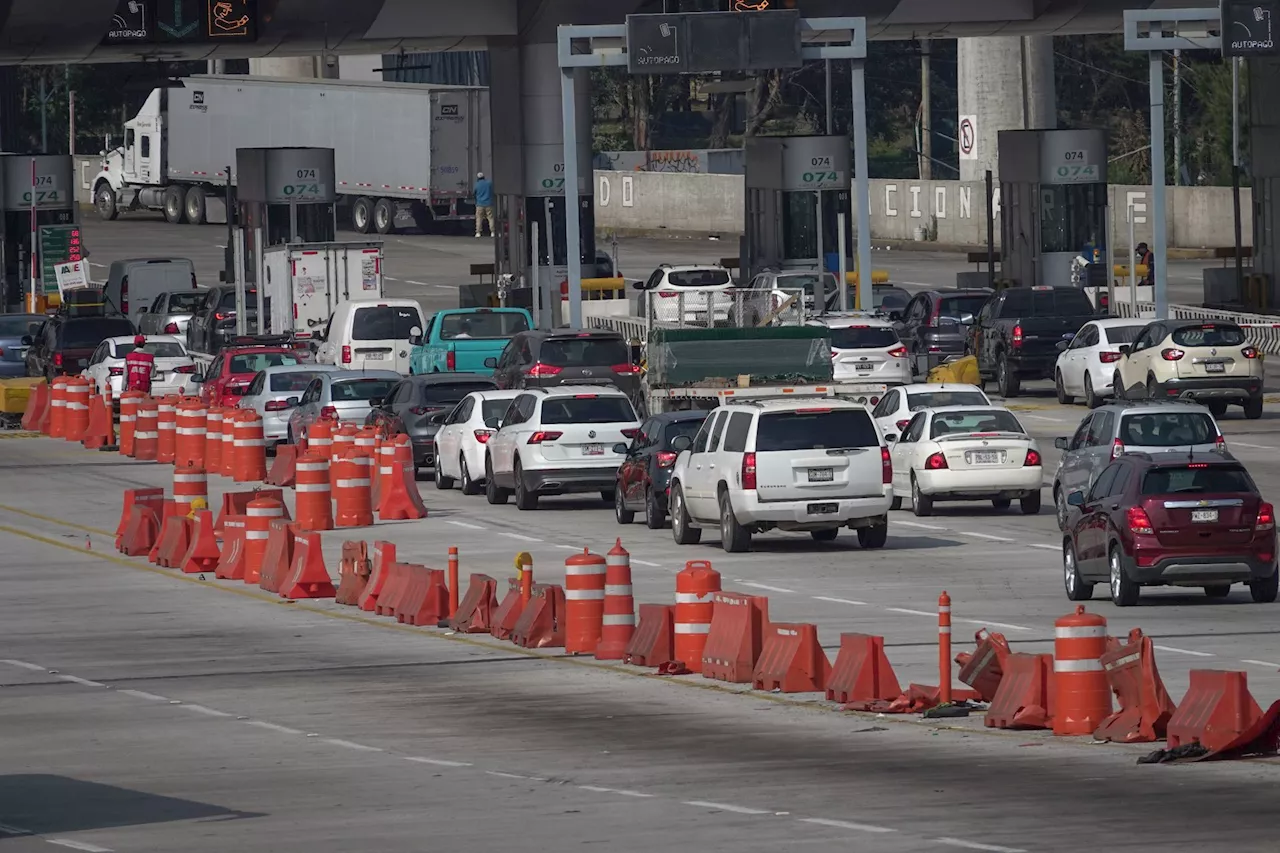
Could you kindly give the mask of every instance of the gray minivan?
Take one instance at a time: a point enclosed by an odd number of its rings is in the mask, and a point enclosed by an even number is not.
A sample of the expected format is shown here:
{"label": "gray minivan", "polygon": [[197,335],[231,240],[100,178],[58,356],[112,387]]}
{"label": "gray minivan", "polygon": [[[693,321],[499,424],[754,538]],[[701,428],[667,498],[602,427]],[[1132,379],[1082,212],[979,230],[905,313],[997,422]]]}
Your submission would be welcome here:
{"label": "gray minivan", "polygon": [[155,257],[113,261],[110,267],[103,294],[108,304],[139,325],[139,318],[154,302],[160,293],[198,289],[194,266],[189,259],[175,257]]}

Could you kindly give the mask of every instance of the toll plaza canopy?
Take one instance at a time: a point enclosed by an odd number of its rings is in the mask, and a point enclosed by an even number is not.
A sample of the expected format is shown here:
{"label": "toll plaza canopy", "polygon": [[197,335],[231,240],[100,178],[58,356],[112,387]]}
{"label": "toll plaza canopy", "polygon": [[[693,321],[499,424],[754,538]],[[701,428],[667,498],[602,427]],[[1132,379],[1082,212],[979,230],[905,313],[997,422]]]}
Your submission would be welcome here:
{"label": "toll plaza canopy", "polygon": [[[132,61],[142,58],[205,59],[330,54],[363,54],[484,48],[494,39],[536,44],[554,41],[557,25],[621,23],[627,14],[663,12],[662,0],[371,0],[73,0],[0,0],[0,64]],[[799,0],[797,5],[806,17],[849,16],[866,17],[869,38],[892,39],[1121,32],[1123,9],[1216,7],[1217,0],[983,0],[974,3],[951,0]]]}

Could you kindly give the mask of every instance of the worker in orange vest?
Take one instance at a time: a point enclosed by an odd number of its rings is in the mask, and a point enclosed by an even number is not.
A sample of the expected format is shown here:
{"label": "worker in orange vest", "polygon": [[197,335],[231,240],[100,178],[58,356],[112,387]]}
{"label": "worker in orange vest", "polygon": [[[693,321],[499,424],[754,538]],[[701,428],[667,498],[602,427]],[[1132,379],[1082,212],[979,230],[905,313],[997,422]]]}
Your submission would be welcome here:
{"label": "worker in orange vest", "polygon": [[155,359],[154,355],[146,350],[146,337],[140,334],[134,338],[134,348],[125,358],[126,390],[150,393]]}

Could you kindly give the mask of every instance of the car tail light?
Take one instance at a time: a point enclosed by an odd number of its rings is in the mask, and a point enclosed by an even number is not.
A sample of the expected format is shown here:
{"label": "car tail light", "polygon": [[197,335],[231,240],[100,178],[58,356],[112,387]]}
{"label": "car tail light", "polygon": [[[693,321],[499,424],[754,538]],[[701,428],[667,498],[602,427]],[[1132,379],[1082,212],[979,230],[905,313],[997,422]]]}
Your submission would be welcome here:
{"label": "car tail light", "polygon": [[493,430],[483,429],[474,430],[474,436],[477,442],[481,444],[487,444],[487,442],[493,433]]}
{"label": "car tail light", "polygon": [[1126,513],[1127,524],[1131,532],[1138,535],[1149,535],[1154,534],[1154,529],[1150,519],[1144,508],[1139,506],[1129,507]]}
{"label": "car tail light", "polygon": [[659,451],[656,455],[657,463],[659,468],[671,468],[678,457],[678,453],[671,451]]}
{"label": "car tail light", "polygon": [[456,371],[456,354],[453,350],[446,353],[446,371]]}
{"label": "car tail light", "polygon": [[1016,324],[1012,333],[1012,346],[1015,348],[1021,348],[1023,344],[1024,336],[1022,328],[1020,324]]}
{"label": "car tail light", "polygon": [[1117,352],[1103,352],[1099,354],[1100,361],[1103,363],[1113,363],[1119,361],[1121,357],[1121,353]]}
{"label": "car tail light", "polygon": [[1272,504],[1264,502],[1259,507],[1257,519],[1255,526],[1255,531],[1262,531],[1273,530],[1275,527],[1275,522],[1274,509]]}
{"label": "car tail light", "polygon": [[635,375],[639,373],[639,369],[638,366],[630,363],[624,363],[611,366],[612,372],[619,375]]}
{"label": "car tail light", "polygon": [[178,325],[175,323],[168,323],[164,328],[164,334],[177,334],[179,331]]}
{"label": "car tail light", "polygon": [[929,345],[927,349],[928,353],[939,353],[943,351],[940,345]]}
{"label": "car tail light", "polygon": [[338,410],[333,406],[323,406],[320,411],[320,419],[338,420]]}
{"label": "car tail light", "polygon": [[128,317],[129,311],[129,276],[125,275],[121,281],[121,302],[120,309],[122,314]]}
{"label": "car tail light", "polygon": [[196,371],[195,365],[185,365],[174,368],[173,372],[181,374],[194,374]]}
{"label": "car tail light", "polygon": [[1180,349],[1172,348],[1167,348],[1161,351],[1162,358],[1167,361],[1176,361],[1182,359],[1186,353]]}
{"label": "car tail light", "polygon": [[527,444],[536,444],[558,440],[563,434],[562,432],[552,431],[542,431],[540,430],[533,433],[529,438]]}
{"label": "car tail light", "polygon": [[678,292],[665,291],[661,291],[657,293],[659,297],[667,298],[676,297],[679,295]]}
{"label": "car tail light", "polygon": [[910,422],[910,419],[903,419],[896,422],[896,426],[899,432],[903,431]]}
{"label": "car tail light", "polygon": [[741,466],[741,476],[742,488],[745,490],[757,490],[757,482],[756,453],[752,452],[747,452],[743,454]]}
{"label": "car tail light", "polygon": [[54,354],[53,359],[54,366],[60,368],[63,366],[63,354],[59,352]]}
{"label": "car tail light", "polygon": [[1119,456],[1125,454],[1125,447],[1121,440],[1117,438],[1113,442],[1111,456],[1111,460],[1114,461]]}
{"label": "car tail light", "polygon": [[1031,466],[1040,466],[1042,462],[1041,456],[1037,450],[1029,449],[1026,454],[1024,465],[1024,467]]}
{"label": "car tail light", "polygon": [[639,428],[630,428],[626,429],[622,429],[621,432],[623,436],[629,439],[634,439],[640,432]]}
{"label": "car tail light", "polygon": [[1246,346],[1241,351],[1242,356],[1247,359],[1255,359],[1259,357],[1259,352],[1254,346]]}
{"label": "car tail light", "polygon": [[908,353],[907,349],[903,346],[899,346],[889,350],[888,355],[895,358],[906,358]]}
{"label": "car tail light", "polygon": [[218,311],[214,313],[214,319],[217,321],[224,321],[235,317],[235,311]]}
{"label": "car tail light", "polygon": [[124,374],[124,369],[120,367],[109,367],[109,375],[114,376],[120,376]]}
{"label": "car tail light", "polygon": [[347,364],[352,363],[352,351],[350,346],[344,345],[341,351],[341,357],[342,363]]}
{"label": "car tail light", "polygon": [[1225,437],[1220,434],[1215,440],[1215,451],[1221,453],[1227,453],[1227,445],[1225,439]]}
{"label": "car tail light", "polygon": [[948,464],[944,455],[939,452],[929,456],[926,461],[926,468],[930,470],[937,470],[948,469]]}
{"label": "car tail light", "polygon": [[881,446],[882,468],[882,484],[886,485],[890,485],[892,481],[893,470],[891,457],[888,448]]}
{"label": "car tail light", "polygon": [[282,400],[273,400],[266,403],[264,407],[266,411],[281,411],[289,408],[287,402]]}
{"label": "car tail light", "polygon": [[544,364],[539,362],[534,364],[528,371],[527,376],[555,376],[562,372],[563,368],[556,366]]}

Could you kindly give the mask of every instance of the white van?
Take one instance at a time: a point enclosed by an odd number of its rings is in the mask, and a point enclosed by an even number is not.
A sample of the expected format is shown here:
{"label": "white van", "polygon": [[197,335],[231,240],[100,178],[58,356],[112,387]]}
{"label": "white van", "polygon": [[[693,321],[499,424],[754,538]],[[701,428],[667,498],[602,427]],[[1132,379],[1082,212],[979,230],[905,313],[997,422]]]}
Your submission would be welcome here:
{"label": "white van", "polygon": [[316,361],[322,364],[332,364],[341,369],[356,370],[378,369],[393,370],[403,375],[409,374],[410,329],[426,327],[418,300],[406,298],[384,298],[374,300],[353,300],[339,303],[325,328],[323,341],[317,349]]}
{"label": "white van", "polygon": [[194,266],[189,259],[175,257],[155,257],[113,261],[110,266],[104,291],[105,301],[138,325],[141,313],[147,310],[161,293],[198,289]]}

